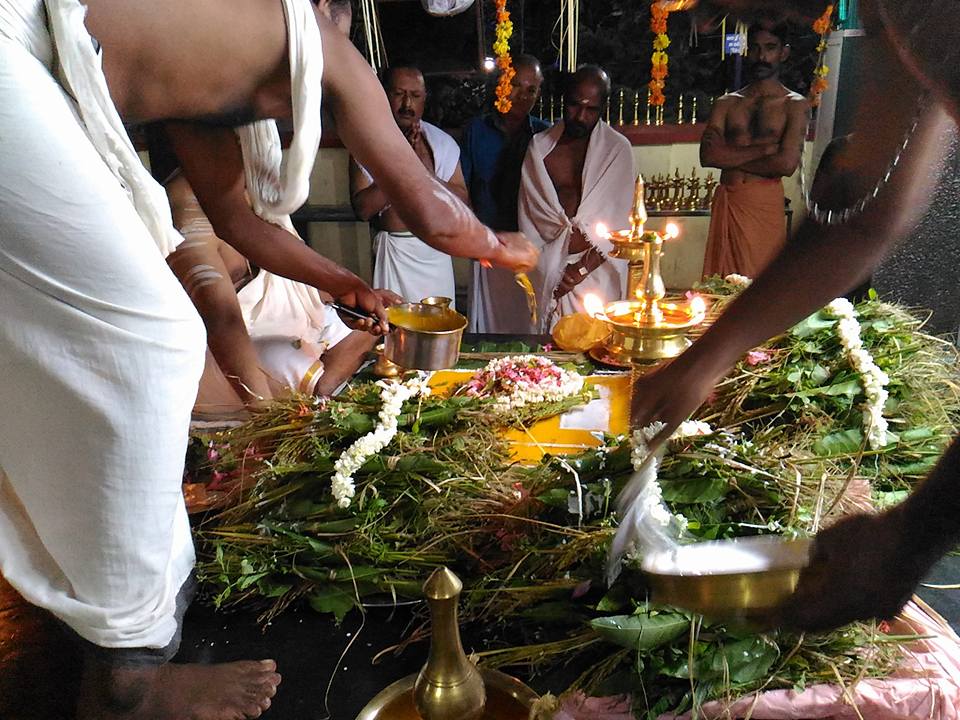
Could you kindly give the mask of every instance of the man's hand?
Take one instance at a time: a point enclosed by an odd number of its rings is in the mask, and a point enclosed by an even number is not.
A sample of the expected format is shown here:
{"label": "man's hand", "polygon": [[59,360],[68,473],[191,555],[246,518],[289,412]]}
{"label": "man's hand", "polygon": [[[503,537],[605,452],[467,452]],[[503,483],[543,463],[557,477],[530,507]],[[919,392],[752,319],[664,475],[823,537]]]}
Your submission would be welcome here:
{"label": "man's hand", "polygon": [[373,289],[373,293],[378,297],[383,305],[387,307],[404,303],[409,302],[396,293],[387,289],[381,288]]}
{"label": "man's hand", "polygon": [[554,299],[558,300],[567,294],[587,277],[590,270],[582,260],[577,262],[568,264],[565,269],[560,281],[554,291]]}
{"label": "man's hand", "polygon": [[424,166],[430,173],[434,173],[434,161],[430,149],[422,132],[421,123],[418,121],[411,125],[404,134],[419,159]]}
{"label": "man's hand", "polygon": [[341,303],[355,308],[372,316],[369,320],[357,320],[343,317],[345,323],[353,329],[362,330],[377,336],[386,334],[389,330],[386,311],[378,293],[383,291],[374,291],[364,283],[358,282],[345,291],[338,292],[334,297]]}
{"label": "man's hand", "polygon": [[528,272],[536,267],[540,251],[520,232],[497,232],[495,234],[498,244],[489,260],[494,265],[508,269],[516,273]]}
{"label": "man's hand", "polygon": [[854,621],[873,618],[888,619],[896,615],[910,598],[926,569],[902,549],[908,545],[903,514],[896,508],[880,515],[857,515],[846,518],[817,535],[811,557],[811,563],[802,573],[796,592],[779,608],[772,620],[773,624],[811,631],[828,630]]}
{"label": "man's hand", "polygon": [[659,435],[651,441],[650,446],[654,447],[666,438],[704,402],[726,370],[723,359],[717,366],[711,353],[698,355],[696,344],[669,363],[638,378],[631,391],[631,425],[635,428],[643,428],[658,420],[666,425]]}

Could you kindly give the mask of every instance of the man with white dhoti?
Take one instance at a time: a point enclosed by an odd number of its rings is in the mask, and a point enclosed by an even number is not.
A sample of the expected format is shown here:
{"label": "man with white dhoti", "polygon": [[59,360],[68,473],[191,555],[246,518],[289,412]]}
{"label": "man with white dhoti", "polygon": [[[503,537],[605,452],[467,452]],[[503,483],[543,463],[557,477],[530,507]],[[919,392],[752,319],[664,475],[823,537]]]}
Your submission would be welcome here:
{"label": "man with white dhoti", "polygon": [[530,329],[536,333],[549,332],[561,315],[583,311],[583,297],[592,292],[606,302],[621,298],[625,291],[626,263],[606,259],[612,247],[606,233],[597,231],[598,222],[615,229],[623,224],[630,213],[634,180],[634,171],[631,146],[625,137],[600,120],[610,89],[610,82],[606,73],[597,66],[583,66],[569,78],[565,91],[563,120],[552,128],[533,136],[523,166],[519,198],[519,229],[542,251],[537,267],[530,277],[536,291],[539,310],[538,326]]}
{"label": "man with white dhoti", "polygon": [[[77,708],[77,720],[173,720],[191,716],[218,720],[257,717],[268,708],[279,681],[273,660],[211,666],[171,666],[195,557],[180,485],[189,419],[203,358],[204,330],[191,302],[163,260],[182,238],[172,226],[166,197],[137,158],[122,122],[167,121],[176,154],[215,230],[259,266],[301,281],[386,319],[381,302],[359,278],[316,254],[283,228],[287,214],[302,204],[319,142],[320,89],[327,91],[345,143],[370,170],[419,233],[451,251],[527,268],[532,255],[517,236],[494,236],[422,168],[390,117],[386,100],[362,57],[307,0],[243,3],[226,0],[121,3],[103,0],[0,0],[0,368],[0,393],[9,412],[0,429],[0,572],[28,601],[52,612],[83,640],[86,661]],[[279,137],[274,122],[247,122],[276,116],[293,118],[295,139],[281,172]]]}
{"label": "man with white dhoti", "polygon": [[[449,298],[454,308],[455,284],[453,265],[450,255],[427,244],[412,231],[392,206],[387,196],[361,164],[350,161],[350,187],[353,206],[360,218],[373,223],[375,231],[373,242],[373,286],[393,291],[409,302],[418,302],[425,297],[438,296]],[[397,124],[424,167],[465,203],[468,196],[460,164],[460,148],[450,136],[439,128],[422,120],[426,97],[426,87],[422,73],[417,68],[398,66],[385,70],[384,85]]]}

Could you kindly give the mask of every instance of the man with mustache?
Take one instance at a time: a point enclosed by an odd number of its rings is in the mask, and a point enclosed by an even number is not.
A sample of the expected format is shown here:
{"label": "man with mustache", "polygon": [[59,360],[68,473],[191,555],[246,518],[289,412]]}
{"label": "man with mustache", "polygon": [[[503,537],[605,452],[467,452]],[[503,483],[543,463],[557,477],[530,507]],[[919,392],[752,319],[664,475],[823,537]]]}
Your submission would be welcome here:
{"label": "man with mustache", "polygon": [[783,86],[779,79],[781,65],[790,54],[785,25],[753,24],[748,33],[748,68],[751,84],[717,99],[701,141],[700,154],[702,166],[721,168],[720,183],[715,192],[703,270],[703,276],[737,274],[755,277],[786,243],[782,177],[793,175],[799,163],[807,120],[807,103],[803,97]]}
{"label": "man with mustache", "polygon": [[[373,283],[375,287],[391,290],[408,301],[415,302],[429,296],[455,297],[455,284],[452,260],[449,255],[428,245],[413,234],[366,169],[354,161],[350,162],[351,199],[355,210],[363,220],[372,221],[375,226]],[[423,166],[461,200],[468,203],[468,195],[459,160],[460,150],[456,142],[439,128],[422,120],[427,95],[424,78],[420,70],[414,67],[396,66],[385,70],[384,83],[388,100],[396,123]]]}
{"label": "man with mustache", "polygon": [[[781,332],[860,283],[883,258],[915,229],[934,195],[960,115],[960,4],[952,0],[864,0],[859,7],[866,34],[862,62],[871,69],[857,91],[852,135],[835,161],[854,200],[840,205],[829,203],[830,213],[809,213],[797,230],[796,237],[688,350],[670,363],[640,378],[633,389],[632,420],[641,428],[659,420],[665,427],[650,445],[657,445],[699,406],[728,371],[750,349]],[[795,595],[778,611],[777,621],[803,629],[829,629],[857,619],[895,616],[936,561],[960,542],[960,442],[955,440],[925,481],[902,503],[877,515],[853,515],[817,534],[810,567],[803,572]],[[738,12],[741,16],[762,11],[792,14],[807,23],[822,14],[826,2],[815,0],[716,0],[697,9]],[[684,9],[697,3],[684,0],[664,4],[673,9]]]}
{"label": "man with mustache", "polygon": [[600,119],[610,92],[610,81],[605,71],[595,65],[584,65],[570,76],[565,87],[563,120],[553,127],[534,136],[527,151],[522,170],[519,200],[519,228],[541,251],[540,261],[530,277],[536,291],[539,310],[538,326],[533,332],[549,332],[561,315],[583,311],[583,297],[592,292],[607,301],[621,298],[624,292],[626,268],[624,263],[606,259],[612,248],[608,235],[597,231],[598,222],[616,228],[628,217],[631,208],[634,174],[632,149],[628,140]]}

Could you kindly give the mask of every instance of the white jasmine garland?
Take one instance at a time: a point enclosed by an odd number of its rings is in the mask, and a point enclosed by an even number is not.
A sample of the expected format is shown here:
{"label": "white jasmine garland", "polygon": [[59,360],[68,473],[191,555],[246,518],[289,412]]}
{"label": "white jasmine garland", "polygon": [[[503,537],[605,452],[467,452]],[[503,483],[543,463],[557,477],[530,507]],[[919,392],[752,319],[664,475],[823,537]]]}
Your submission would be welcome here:
{"label": "white jasmine garland", "polygon": [[881,448],[886,444],[888,424],[882,413],[889,394],[886,388],[889,382],[889,376],[876,365],[870,353],[864,349],[860,333],[861,327],[855,316],[856,312],[851,302],[845,298],[837,298],[826,306],[827,312],[838,319],[837,332],[841,344],[853,368],[858,372],[866,397],[866,402],[862,408],[862,416],[869,447],[875,450]]}
{"label": "white jasmine garland", "polygon": [[388,445],[396,434],[398,428],[397,423],[404,402],[415,396],[427,397],[430,393],[428,382],[430,374],[421,372],[414,377],[402,383],[395,380],[382,380],[375,383],[381,390],[382,406],[378,416],[378,422],[373,431],[359,438],[341,454],[334,465],[334,472],[331,482],[333,495],[339,507],[348,508],[355,493],[355,485],[353,476],[369,458],[375,455]]}
{"label": "white jasmine garland", "polygon": [[506,413],[528,405],[559,401],[582,392],[584,382],[583,377],[575,372],[565,370],[546,358],[534,355],[516,355],[492,360],[463,386],[467,395],[473,397],[493,397],[493,406],[497,412]]}
{"label": "white jasmine garland", "polygon": [[730,274],[724,277],[724,281],[739,288],[744,289],[752,283],[752,279],[746,276],[735,274]]}

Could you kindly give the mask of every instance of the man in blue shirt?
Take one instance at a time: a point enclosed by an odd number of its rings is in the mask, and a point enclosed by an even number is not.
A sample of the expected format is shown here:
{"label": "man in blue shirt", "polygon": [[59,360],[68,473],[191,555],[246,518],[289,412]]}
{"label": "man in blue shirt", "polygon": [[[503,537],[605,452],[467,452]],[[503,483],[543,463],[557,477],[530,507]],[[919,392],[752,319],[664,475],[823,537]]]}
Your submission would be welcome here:
{"label": "man in blue shirt", "polygon": [[[518,55],[513,61],[516,72],[512,85],[511,108],[505,115],[494,111],[475,118],[466,125],[461,145],[461,166],[473,208],[478,218],[496,230],[517,231],[517,201],[522,163],[531,137],[536,133],[548,128],[550,124],[530,114],[539,97],[543,78],[539,61],[531,55]],[[485,333],[516,333],[529,332],[527,319],[515,309],[526,307],[526,298],[509,271],[484,268],[475,262],[472,269],[470,300],[470,331]]]}

